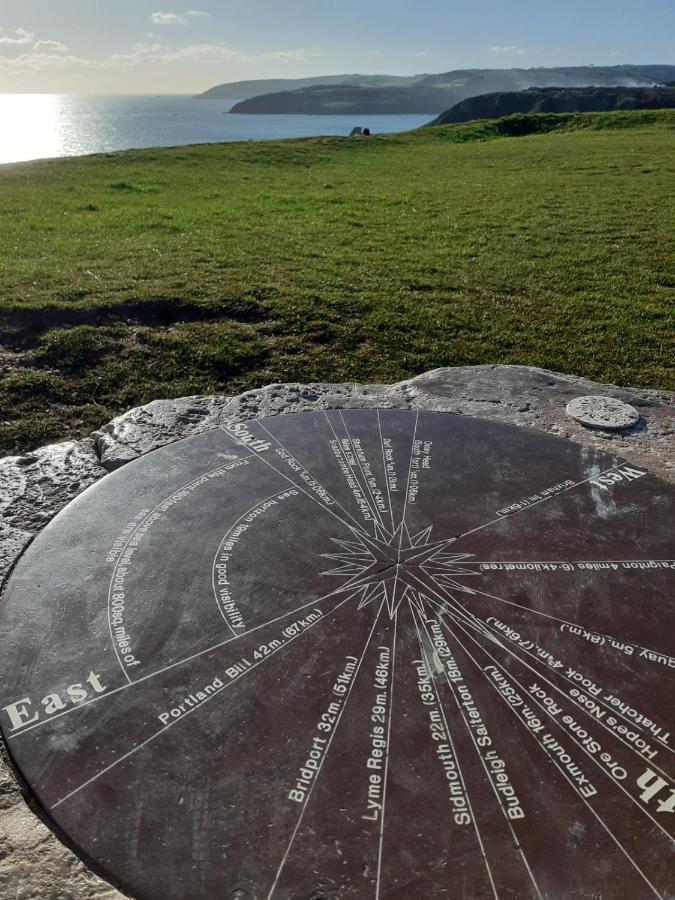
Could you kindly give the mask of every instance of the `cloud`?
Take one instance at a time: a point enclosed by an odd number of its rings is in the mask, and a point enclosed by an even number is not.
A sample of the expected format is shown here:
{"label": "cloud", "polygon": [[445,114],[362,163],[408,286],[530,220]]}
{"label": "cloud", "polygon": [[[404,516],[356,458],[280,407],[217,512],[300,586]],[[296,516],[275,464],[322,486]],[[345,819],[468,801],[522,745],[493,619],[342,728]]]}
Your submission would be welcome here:
{"label": "cloud", "polygon": [[42,72],[58,70],[73,70],[84,67],[91,68],[93,61],[79,58],[70,54],[42,52],[34,53],[30,52],[13,58],[0,55],[0,72],[14,73],[19,75],[34,72]]}
{"label": "cloud", "polygon": [[425,51],[420,51],[414,54],[418,58],[424,58],[428,56],[428,53]]}
{"label": "cloud", "polygon": [[[255,65],[267,61],[274,61],[286,64],[300,63],[321,55],[320,51],[304,49],[277,50],[256,54],[245,53],[222,44],[199,44],[178,48],[172,48],[160,42],[134,44],[126,53],[116,53],[104,59],[78,57],[70,52],[56,52],[54,47],[45,47],[44,52],[26,53],[14,58],[0,56],[0,72],[19,74],[55,71],[86,72],[97,71],[128,70],[140,67],[155,68],[165,66],[173,67],[182,63],[193,65],[226,64],[230,63]],[[59,42],[39,42],[47,45]]]}
{"label": "cloud", "polygon": [[526,50],[520,46],[514,45],[501,46],[493,45],[488,47],[488,51],[492,53],[512,54],[522,56],[526,54]]}
{"label": "cloud", "polygon": [[150,14],[149,20],[153,25],[171,26],[180,25],[185,26],[189,24],[188,19],[199,17],[208,17],[209,13],[205,11],[190,9],[181,14],[169,12],[155,12]]}
{"label": "cloud", "polygon": [[152,24],[165,26],[178,25],[188,25],[187,19],[184,16],[173,13],[163,12],[154,12],[149,16],[149,20]]}
{"label": "cloud", "polygon": [[250,56],[242,55],[241,62],[252,62],[252,63],[270,60],[276,60],[288,63],[295,62],[304,62],[311,58],[321,57],[322,53],[316,50],[299,49],[295,50],[278,50]]}
{"label": "cloud", "polygon": [[13,45],[24,45],[32,43],[35,37],[34,33],[30,33],[22,28],[16,28],[12,35],[3,35],[1,32],[5,29],[0,29],[0,44]]}
{"label": "cloud", "polygon": [[59,41],[47,40],[41,40],[36,42],[32,48],[33,52],[60,53],[69,53],[71,49]]}

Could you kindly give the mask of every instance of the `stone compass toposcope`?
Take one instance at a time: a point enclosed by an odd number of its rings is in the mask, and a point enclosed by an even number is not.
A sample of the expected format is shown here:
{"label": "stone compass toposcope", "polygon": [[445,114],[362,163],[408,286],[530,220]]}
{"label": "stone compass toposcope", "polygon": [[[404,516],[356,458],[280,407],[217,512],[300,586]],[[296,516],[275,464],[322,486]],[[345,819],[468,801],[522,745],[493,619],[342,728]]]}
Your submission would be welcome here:
{"label": "stone compass toposcope", "polygon": [[671,896],[674,890],[670,858],[675,800],[672,717],[674,552],[671,540],[675,491],[639,465],[527,429],[443,413],[357,409],[294,414],[233,424],[158,449],[110,474],[63,510],[31,544],[7,582],[0,604],[0,725],[14,763],[54,827],[96,870],[134,897],[150,900],[221,898],[384,898],[602,896],[604,900]]}

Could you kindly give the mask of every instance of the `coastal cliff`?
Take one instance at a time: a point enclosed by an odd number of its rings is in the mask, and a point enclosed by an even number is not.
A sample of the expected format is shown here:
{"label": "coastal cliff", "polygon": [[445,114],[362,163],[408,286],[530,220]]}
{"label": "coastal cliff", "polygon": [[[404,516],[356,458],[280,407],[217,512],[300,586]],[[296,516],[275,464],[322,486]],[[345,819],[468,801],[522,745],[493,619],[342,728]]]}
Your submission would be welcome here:
{"label": "coastal cliff", "polygon": [[607,88],[590,87],[577,89],[561,88],[535,88],[517,92],[498,92],[465,99],[433,120],[430,125],[454,124],[483,119],[491,119],[515,114],[581,112],[606,112],[616,110],[662,109],[675,107],[675,84],[650,88],[621,87]]}
{"label": "coastal cliff", "polygon": [[327,78],[319,79],[312,85],[298,89],[269,92],[263,88],[258,94],[234,105],[229,112],[239,114],[309,114],[332,115],[397,114],[440,114],[466,98],[497,92],[513,92],[535,87],[575,88],[592,86],[603,87],[650,87],[675,80],[675,65],[652,65],[642,66],[622,65],[605,67],[599,66],[517,69],[487,69],[455,70],[439,74],[419,76],[397,82],[389,76],[374,76],[372,82],[365,77],[355,83],[336,84]]}

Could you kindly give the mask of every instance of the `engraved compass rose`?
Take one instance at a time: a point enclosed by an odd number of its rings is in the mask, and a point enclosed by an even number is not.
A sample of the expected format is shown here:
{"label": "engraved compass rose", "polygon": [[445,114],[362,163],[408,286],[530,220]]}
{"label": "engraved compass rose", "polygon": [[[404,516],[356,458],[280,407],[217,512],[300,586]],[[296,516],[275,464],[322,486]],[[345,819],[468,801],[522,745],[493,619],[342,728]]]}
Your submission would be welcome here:
{"label": "engraved compass rose", "polygon": [[[270,900],[332,896],[368,900],[601,898],[605,900],[675,900],[672,859],[675,800],[675,738],[671,722],[675,652],[675,554],[670,523],[675,520],[675,488],[614,455],[534,430],[443,412],[389,408],[318,409],[226,424],[162,446],[102,478],[37,534],[3,586],[0,608],[0,730],[34,807],[63,840],[129,896],[146,900],[204,900],[240,896]],[[319,391],[308,406],[328,403]]]}
{"label": "engraved compass rose", "polygon": [[476,576],[477,572],[462,567],[461,563],[470,559],[473,554],[451,553],[446,550],[455,538],[431,541],[433,525],[411,536],[406,525],[403,521],[392,533],[375,524],[375,538],[353,528],[354,540],[331,539],[341,548],[340,552],[321,554],[325,557],[341,564],[321,573],[328,576],[347,577],[346,581],[335,593],[349,592],[359,595],[359,610],[371,603],[384,600],[393,619],[402,601],[407,600],[418,603],[426,585],[431,581],[457,591],[473,594],[474,590],[454,579],[458,575]]}

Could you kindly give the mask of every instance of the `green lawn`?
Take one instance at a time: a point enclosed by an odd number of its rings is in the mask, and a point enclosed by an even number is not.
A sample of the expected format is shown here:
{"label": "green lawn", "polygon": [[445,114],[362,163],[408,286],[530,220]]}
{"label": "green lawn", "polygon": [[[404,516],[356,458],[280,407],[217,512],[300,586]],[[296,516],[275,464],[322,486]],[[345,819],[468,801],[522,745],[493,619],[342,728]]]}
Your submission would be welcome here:
{"label": "green lawn", "polygon": [[630,385],[675,388],[675,219],[675,111],[510,118],[497,123],[429,129],[393,137],[230,144],[137,152],[0,167],[0,450],[10,452],[85,433],[130,406],[157,398],[199,393],[232,393],[273,381],[393,381],[437,366],[488,363],[530,364]]}

